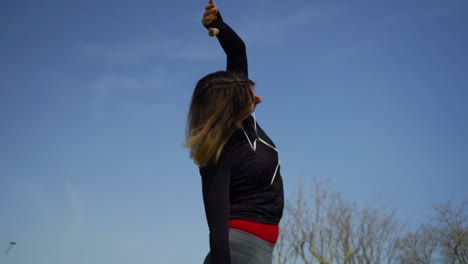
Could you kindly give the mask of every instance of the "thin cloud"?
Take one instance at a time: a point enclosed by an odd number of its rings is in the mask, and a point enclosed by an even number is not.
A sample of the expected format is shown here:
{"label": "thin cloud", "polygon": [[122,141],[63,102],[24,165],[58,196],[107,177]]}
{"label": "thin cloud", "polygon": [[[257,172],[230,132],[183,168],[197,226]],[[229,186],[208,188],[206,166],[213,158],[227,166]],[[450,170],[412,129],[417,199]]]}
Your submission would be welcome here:
{"label": "thin cloud", "polygon": [[66,198],[69,202],[70,210],[69,227],[64,236],[66,240],[71,240],[77,237],[79,233],[83,230],[85,221],[85,214],[84,210],[79,194],[70,182],[68,181],[65,186],[66,194]]}
{"label": "thin cloud", "polygon": [[85,56],[99,60],[106,61],[113,63],[136,64],[141,63],[165,60],[184,59],[213,59],[219,56],[216,53],[210,52],[206,46],[206,42],[198,40],[194,38],[189,41],[180,36],[166,36],[154,35],[142,36],[136,37],[128,40],[124,43],[94,43],[80,44],[79,49]]}
{"label": "thin cloud", "polygon": [[165,89],[166,82],[165,71],[161,68],[157,68],[137,74],[120,74],[116,73],[104,74],[98,77],[94,82],[89,85],[89,89],[91,93],[91,106],[95,114],[99,116],[104,115],[108,108],[118,103],[120,105],[137,104],[147,104],[147,102],[154,102],[159,98],[164,98],[163,95],[169,89]]}
{"label": "thin cloud", "polygon": [[[212,52],[208,35],[204,35],[203,31],[194,33],[188,31],[186,35],[174,33],[168,30],[138,36],[130,37],[122,41],[109,43],[83,43],[79,44],[79,49],[82,54],[91,58],[117,63],[126,63],[131,64],[149,62],[157,60],[177,60],[182,59],[199,60],[216,59],[223,55],[218,52]],[[280,39],[284,39],[290,29],[298,26],[302,26],[317,21],[331,19],[343,11],[338,7],[323,7],[305,6],[296,8],[291,12],[285,13],[282,9],[272,10],[255,9],[244,15],[250,19],[245,22],[240,21],[239,26],[236,30],[240,32],[249,42],[250,46],[259,43],[277,41]],[[199,23],[199,13],[193,16],[193,23]],[[234,18],[230,18],[229,21],[233,21]]]}
{"label": "thin cloud", "polygon": [[405,25],[416,23],[424,23],[430,21],[442,19],[452,17],[457,14],[462,15],[462,9],[458,6],[452,3],[453,4],[445,3],[441,6],[422,6],[417,8],[409,9],[403,9],[383,17],[382,18],[382,22],[387,25]]}
{"label": "thin cloud", "polygon": [[289,12],[286,13],[282,10],[270,10],[267,12],[263,10],[254,10],[255,16],[251,14],[250,17],[254,17],[241,25],[239,31],[249,40],[249,45],[253,45],[276,42],[283,42],[288,41],[289,32],[293,30],[297,27],[303,27],[315,23],[323,23],[331,20],[345,11],[341,6],[326,7],[304,6],[302,7],[297,7]]}
{"label": "thin cloud", "polygon": [[28,233],[23,229],[13,225],[0,221],[0,230],[7,230],[13,234],[15,235],[19,234],[23,235]]}
{"label": "thin cloud", "polygon": [[81,44],[80,47],[81,52],[86,56],[97,59],[113,63],[127,63],[129,64],[142,63],[149,60],[153,60],[162,56],[171,46],[171,44],[169,40],[156,36],[149,36],[145,38],[141,37],[139,38],[127,39],[126,42],[112,43],[91,43]]}

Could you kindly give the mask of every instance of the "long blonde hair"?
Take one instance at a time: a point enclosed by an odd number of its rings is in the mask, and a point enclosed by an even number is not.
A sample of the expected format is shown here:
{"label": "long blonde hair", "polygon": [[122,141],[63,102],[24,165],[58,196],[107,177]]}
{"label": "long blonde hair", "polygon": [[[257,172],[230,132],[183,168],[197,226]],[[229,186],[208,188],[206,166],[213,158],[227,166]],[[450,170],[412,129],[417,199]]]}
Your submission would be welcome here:
{"label": "long blonde hair", "polygon": [[195,88],[192,98],[188,115],[185,146],[190,149],[190,156],[198,166],[203,167],[217,163],[224,147],[235,130],[239,128],[240,121],[250,113],[254,99],[253,93],[251,89],[253,82],[242,76],[233,72],[219,71],[207,75],[198,82]]}

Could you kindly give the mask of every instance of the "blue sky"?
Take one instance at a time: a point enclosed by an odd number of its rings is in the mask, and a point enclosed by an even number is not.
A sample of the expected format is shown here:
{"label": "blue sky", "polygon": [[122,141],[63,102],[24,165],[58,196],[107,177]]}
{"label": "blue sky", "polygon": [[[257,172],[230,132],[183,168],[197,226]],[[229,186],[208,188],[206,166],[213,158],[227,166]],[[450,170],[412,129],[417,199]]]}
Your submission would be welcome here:
{"label": "blue sky", "polygon": [[[0,263],[201,263],[208,249],[208,235],[203,208],[199,174],[183,146],[186,113],[194,85],[204,74],[225,68],[225,57],[215,40],[209,37],[199,21],[206,1],[134,1],[82,0],[52,1],[2,0],[0,6]],[[256,92],[264,98],[256,113],[258,121],[273,139],[281,152],[283,177],[287,196],[293,195],[301,183],[310,186],[313,178],[326,179],[350,201],[362,206],[395,208],[400,221],[414,227],[429,218],[433,203],[467,200],[468,179],[468,49],[468,4],[465,0],[313,1],[218,0],[218,5],[225,19],[244,39],[248,47],[251,78],[257,82]],[[17,245],[6,255],[9,241],[16,241]]]}

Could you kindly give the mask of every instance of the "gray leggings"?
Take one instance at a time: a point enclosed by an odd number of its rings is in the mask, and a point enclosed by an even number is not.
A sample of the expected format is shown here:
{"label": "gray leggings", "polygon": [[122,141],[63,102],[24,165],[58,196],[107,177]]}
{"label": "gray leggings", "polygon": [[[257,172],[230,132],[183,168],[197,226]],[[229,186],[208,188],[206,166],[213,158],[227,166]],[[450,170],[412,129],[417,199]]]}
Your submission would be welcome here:
{"label": "gray leggings", "polygon": [[[275,245],[257,237],[249,233],[236,229],[231,228],[229,234],[229,240],[231,256],[231,264],[272,264],[273,252]],[[211,264],[211,257],[209,252],[204,261],[204,264]]]}

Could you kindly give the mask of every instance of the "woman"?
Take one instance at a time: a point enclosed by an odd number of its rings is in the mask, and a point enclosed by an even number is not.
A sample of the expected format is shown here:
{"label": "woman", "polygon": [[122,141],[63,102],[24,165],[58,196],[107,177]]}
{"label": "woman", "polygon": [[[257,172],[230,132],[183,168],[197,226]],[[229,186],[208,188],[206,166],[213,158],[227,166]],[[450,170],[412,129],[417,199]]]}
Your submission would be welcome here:
{"label": "woman", "polygon": [[227,56],[227,70],[208,74],[199,81],[193,94],[188,117],[187,138],[186,145],[190,150],[191,157],[199,167],[202,180],[202,190],[206,216],[210,232],[210,252],[203,263],[220,264],[271,264],[274,246],[279,234],[279,223],[282,216],[284,204],[282,179],[280,173],[279,154],[274,144],[255,120],[253,113],[256,105],[262,101],[260,97],[256,95],[253,82],[248,79],[248,71],[246,49],[243,41],[223,20],[214,3],[210,0],[203,16],[202,22],[212,36],[216,36]]}

